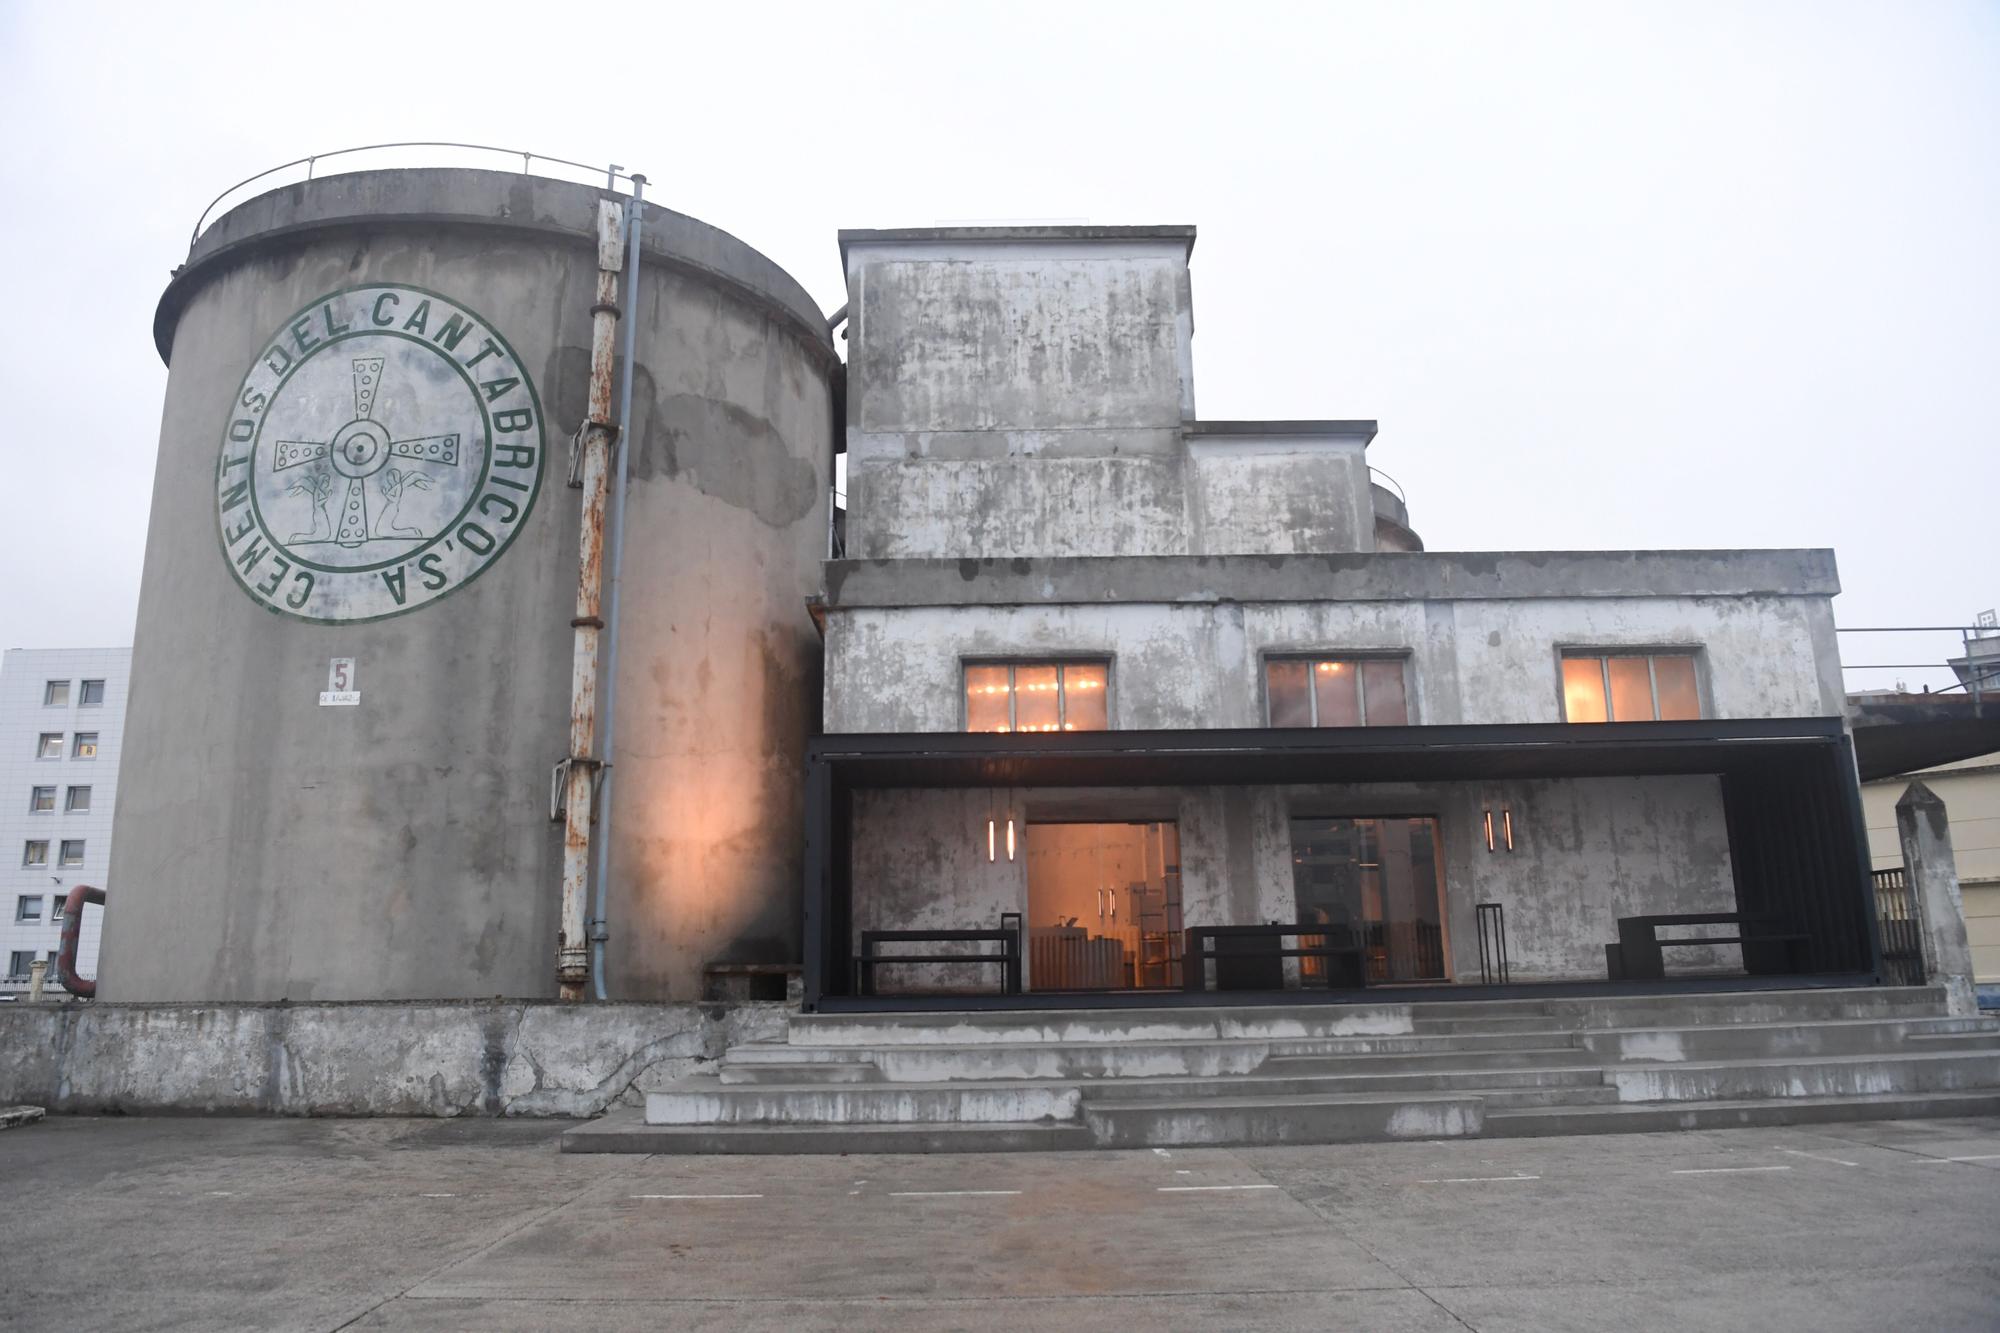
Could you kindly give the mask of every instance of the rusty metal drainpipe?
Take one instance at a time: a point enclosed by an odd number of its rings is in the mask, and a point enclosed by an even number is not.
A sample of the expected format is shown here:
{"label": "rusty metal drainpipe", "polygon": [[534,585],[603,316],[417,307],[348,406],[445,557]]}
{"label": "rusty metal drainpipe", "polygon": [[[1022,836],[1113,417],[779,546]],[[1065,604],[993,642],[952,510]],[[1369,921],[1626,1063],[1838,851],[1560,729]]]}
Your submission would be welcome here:
{"label": "rusty metal drainpipe", "polygon": [[581,427],[582,501],[579,554],[579,579],[573,628],[573,652],[569,755],[563,762],[565,839],[557,963],[560,999],[582,1001],[590,968],[584,914],[589,872],[591,826],[601,761],[595,756],[599,635],[604,623],[601,616],[602,566],[608,457],[615,428],[611,418],[615,336],[618,318],[617,283],[624,259],[624,209],[617,201],[602,199],[598,211],[598,276],[593,311],[587,418]]}
{"label": "rusty metal drainpipe", "polygon": [[631,451],[637,445],[631,430],[637,307],[645,175],[636,173],[630,177],[632,185],[625,271],[626,302],[623,317],[618,419],[619,463],[613,490],[603,717],[603,754],[605,771],[599,794],[602,805],[591,917],[588,923],[594,998],[608,1000],[606,977],[608,870],[613,848],[612,829],[617,684],[622,558],[624,549],[626,496],[629,480]]}

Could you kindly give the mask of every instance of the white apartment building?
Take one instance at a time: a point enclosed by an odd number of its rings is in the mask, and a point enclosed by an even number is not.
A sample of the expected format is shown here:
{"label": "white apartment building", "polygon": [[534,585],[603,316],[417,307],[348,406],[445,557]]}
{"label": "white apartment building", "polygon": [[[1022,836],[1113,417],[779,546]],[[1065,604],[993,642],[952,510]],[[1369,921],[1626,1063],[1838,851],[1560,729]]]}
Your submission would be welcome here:
{"label": "white apartment building", "polygon": [[[50,960],[45,988],[59,998],[53,963],[61,939],[63,898],[79,883],[103,887],[109,856],[132,650],[123,648],[8,650],[0,660],[0,953],[7,961],[0,998],[18,1000],[27,995],[32,961]],[[79,944],[78,971],[84,978],[95,975],[103,908],[86,907]]]}

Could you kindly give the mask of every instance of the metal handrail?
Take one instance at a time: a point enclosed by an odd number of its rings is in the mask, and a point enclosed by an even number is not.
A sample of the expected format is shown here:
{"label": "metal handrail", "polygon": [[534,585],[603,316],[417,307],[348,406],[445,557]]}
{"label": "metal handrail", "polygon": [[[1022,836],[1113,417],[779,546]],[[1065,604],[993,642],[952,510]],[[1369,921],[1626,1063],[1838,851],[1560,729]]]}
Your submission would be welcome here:
{"label": "metal handrail", "polygon": [[522,159],[522,174],[533,174],[533,163],[538,161],[606,175],[607,187],[614,187],[616,181],[631,179],[633,173],[627,173],[617,164],[595,165],[527,151],[480,144],[445,141],[401,141],[337,149],[292,160],[257,173],[227,188],[211,200],[198,219],[190,236],[190,253],[218,205],[244,187],[282,171],[303,165],[307,168],[306,180],[310,181],[318,161],[352,154],[390,149],[427,148],[444,148],[495,153]]}
{"label": "metal handrail", "polygon": [[1392,494],[1407,507],[1407,498],[1400,484],[1390,475],[1371,465],[1368,469],[1372,480],[1381,485]]}

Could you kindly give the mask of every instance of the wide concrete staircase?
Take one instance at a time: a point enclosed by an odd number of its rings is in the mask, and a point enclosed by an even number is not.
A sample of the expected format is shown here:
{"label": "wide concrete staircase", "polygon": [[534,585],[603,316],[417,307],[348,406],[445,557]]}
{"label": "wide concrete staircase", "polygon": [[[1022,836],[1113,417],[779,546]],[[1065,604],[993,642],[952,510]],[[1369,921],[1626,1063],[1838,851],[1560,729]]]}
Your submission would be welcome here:
{"label": "wide concrete staircase", "polygon": [[794,1016],[785,1042],[733,1046],[715,1071],[648,1094],[644,1116],[607,1117],[566,1134],[565,1150],[687,1153],[988,1151],[1025,1149],[1298,1143],[1641,1131],[2000,1112],[2000,1020],[1945,1017],[1942,991],[1923,987],[1347,1005]]}

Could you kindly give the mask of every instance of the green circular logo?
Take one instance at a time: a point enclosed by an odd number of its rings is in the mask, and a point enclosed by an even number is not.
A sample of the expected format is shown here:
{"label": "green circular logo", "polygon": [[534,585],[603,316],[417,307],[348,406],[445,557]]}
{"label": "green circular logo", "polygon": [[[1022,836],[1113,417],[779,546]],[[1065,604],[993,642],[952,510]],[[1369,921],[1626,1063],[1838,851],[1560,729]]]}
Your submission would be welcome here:
{"label": "green circular logo", "polygon": [[448,297],[404,285],[379,284],[329,294],[307,305],[275,333],[244,379],[231,409],[217,468],[217,516],[222,553],[235,580],[255,601],[283,614],[326,624],[372,620],[417,609],[469,582],[499,557],[525,522],[538,492],[546,454],[543,415],[532,380],[505,339],[483,318]]}

